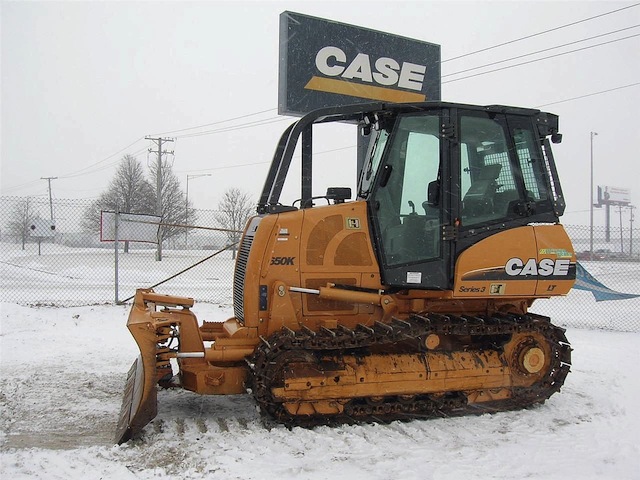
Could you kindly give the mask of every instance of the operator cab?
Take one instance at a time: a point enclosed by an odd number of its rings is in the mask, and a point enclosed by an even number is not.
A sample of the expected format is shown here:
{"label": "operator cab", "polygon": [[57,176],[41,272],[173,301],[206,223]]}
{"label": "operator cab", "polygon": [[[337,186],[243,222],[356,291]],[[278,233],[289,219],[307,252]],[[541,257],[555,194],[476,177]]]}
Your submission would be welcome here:
{"label": "operator cab", "polygon": [[[534,223],[557,223],[564,210],[564,202],[548,138],[557,143],[560,139],[557,116],[536,110],[502,106],[478,106],[439,102],[427,102],[412,104],[365,104],[323,109],[308,114],[285,131],[277,148],[258,206],[258,214],[278,213],[313,206],[315,197],[311,194],[313,125],[331,122],[359,123],[361,135],[368,137],[368,150],[358,180],[357,200],[367,202],[371,235],[384,284],[392,288],[451,289],[455,260],[466,248],[499,231]],[[280,205],[279,200],[293,154],[300,138],[302,167],[301,197],[294,206]],[[325,197],[328,203],[337,203],[351,198],[347,189],[330,189]]]}
{"label": "operator cab", "polygon": [[545,147],[547,127],[541,132],[537,124],[548,117],[536,111],[501,107],[441,106],[389,115],[373,122],[367,160],[360,176],[358,197],[368,202],[385,283],[397,287],[450,288],[453,261],[461,251],[497,231],[536,222],[556,223],[563,207],[551,160],[544,155],[551,150]]}

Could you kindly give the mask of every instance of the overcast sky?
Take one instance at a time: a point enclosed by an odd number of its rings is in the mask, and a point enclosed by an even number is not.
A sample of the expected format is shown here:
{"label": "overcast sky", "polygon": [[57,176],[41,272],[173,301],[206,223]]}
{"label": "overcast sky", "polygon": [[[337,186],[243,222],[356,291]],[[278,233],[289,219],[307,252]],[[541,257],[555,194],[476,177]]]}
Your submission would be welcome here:
{"label": "overcast sky", "polygon": [[[162,2],[1,2],[1,195],[6,196],[47,196],[47,182],[40,177],[59,177],[52,181],[53,198],[94,198],[104,191],[124,153],[136,155],[145,165],[156,158],[147,155],[147,135],[174,137],[173,170],[185,187],[187,175],[211,174],[189,181],[189,198],[197,209],[215,209],[223,190],[236,186],[258,197],[278,137],[291,119],[277,117],[279,13],[287,10],[349,23],[442,45],[443,101],[536,107],[559,114],[564,141],[554,149],[568,205],[564,224],[589,224],[590,132],[594,132],[595,184],[631,189],[633,204],[640,204],[640,121],[640,35],[640,10],[635,2],[597,1],[496,2],[418,1]],[[350,126],[316,140],[320,150],[338,150],[321,156],[332,176],[326,182],[335,186],[353,184],[355,168],[355,133]],[[600,17],[458,59],[451,58],[596,16]],[[453,73],[541,50],[546,52],[464,73]],[[463,77],[552,55],[556,57],[469,78]],[[604,213],[596,210],[596,224],[604,224]],[[622,217],[628,227],[627,212]]]}

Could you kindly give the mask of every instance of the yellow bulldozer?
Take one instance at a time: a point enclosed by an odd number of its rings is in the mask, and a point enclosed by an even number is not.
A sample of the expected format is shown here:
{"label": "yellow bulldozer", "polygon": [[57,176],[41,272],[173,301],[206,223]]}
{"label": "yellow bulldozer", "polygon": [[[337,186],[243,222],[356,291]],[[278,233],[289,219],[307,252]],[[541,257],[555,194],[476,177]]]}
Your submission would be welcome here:
{"label": "yellow bulldozer", "polygon": [[[141,351],[128,376],[116,437],[119,444],[138,434],[157,415],[157,387],[179,387],[206,395],[252,394],[263,415],[289,426],[402,420],[516,409],[542,403],[560,389],[569,371],[571,349],[562,329],[552,324],[549,318],[529,312],[535,299],[568,294],[575,280],[576,256],[559,218],[566,207],[550,144],[561,142],[557,116],[537,110],[497,105],[483,106],[438,102],[402,104],[363,104],[322,109],[303,116],[282,133],[254,216],[246,226],[239,247],[233,279],[233,317],[223,322],[199,322],[192,310],[195,300],[138,289],[127,325]],[[313,151],[313,130],[332,121],[356,124],[368,148],[360,169],[355,201],[348,187],[330,187],[321,195],[313,195],[313,166],[322,166]],[[289,205],[279,202],[294,157],[300,163],[300,197]]]}

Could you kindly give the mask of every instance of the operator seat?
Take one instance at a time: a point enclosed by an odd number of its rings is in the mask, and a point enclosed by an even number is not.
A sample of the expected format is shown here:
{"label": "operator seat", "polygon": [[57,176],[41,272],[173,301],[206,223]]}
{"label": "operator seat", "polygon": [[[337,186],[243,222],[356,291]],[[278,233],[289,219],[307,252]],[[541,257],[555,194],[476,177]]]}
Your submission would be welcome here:
{"label": "operator seat", "polygon": [[497,179],[500,174],[502,166],[501,164],[491,164],[482,166],[463,199],[463,217],[475,217],[494,213],[494,198],[496,191],[501,187],[497,183]]}

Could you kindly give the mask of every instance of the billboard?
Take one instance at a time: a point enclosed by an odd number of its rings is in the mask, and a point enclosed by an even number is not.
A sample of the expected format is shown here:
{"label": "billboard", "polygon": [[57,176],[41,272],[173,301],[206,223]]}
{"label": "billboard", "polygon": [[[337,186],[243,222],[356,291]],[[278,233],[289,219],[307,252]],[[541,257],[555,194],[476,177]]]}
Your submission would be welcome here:
{"label": "billboard", "polygon": [[598,194],[598,205],[608,204],[613,205],[627,205],[631,203],[631,199],[630,190],[628,189],[621,188],[609,186],[597,186]]}
{"label": "billboard", "polygon": [[382,32],[292,12],[285,11],[280,16],[279,102],[278,114],[299,116],[318,108],[374,101],[401,103],[440,99],[441,92],[440,53],[439,45]]}
{"label": "billboard", "polygon": [[[100,238],[100,242],[123,241],[131,241],[153,243],[158,243],[158,233],[161,217],[153,215],[122,213],[118,213],[111,211],[101,211]],[[116,237],[116,221],[117,223],[117,240]]]}

